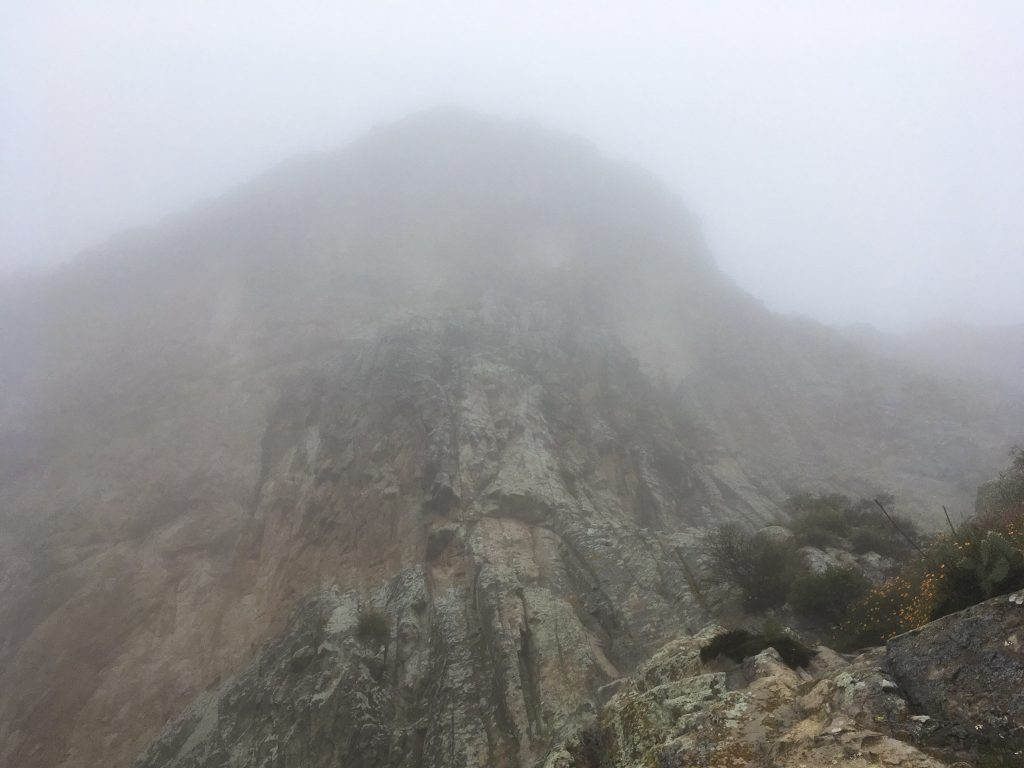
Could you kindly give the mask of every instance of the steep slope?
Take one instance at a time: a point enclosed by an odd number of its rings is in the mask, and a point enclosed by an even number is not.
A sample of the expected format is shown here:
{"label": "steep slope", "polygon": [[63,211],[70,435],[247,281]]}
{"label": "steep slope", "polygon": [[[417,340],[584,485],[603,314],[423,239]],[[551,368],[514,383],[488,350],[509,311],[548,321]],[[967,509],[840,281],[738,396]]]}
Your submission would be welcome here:
{"label": "steep slope", "polygon": [[[767,515],[751,489],[752,502],[722,505],[701,430],[682,420],[612,341],[567,339],[551,315],[526,311],[526,320],[515,309],[391,325],[374,340],[346,345],[314,372],[298,372],[267,416],[252,498],[219,502],[224,492],[198,472],[189,487],[163,487],[157,500],[124,523],[109,514],[107,540],[94,520],[43,534],[47,558],[28,561],[3,626],[30,632],[5,638],[15,650],[5,668],[5,722],[44,730],[67,764],[90,764],[141,749],[132,732],[157,725],[278,630],[300,596],[329,584],[386,613],[406,649],[394,657],[392,711],[414,724],[447,701],[446,729],[458,729],[460,747],[447,741],[433,759],[468,749],[486,764],[542,749],[595,691],[668,637],[705,619],[697,598],[690,593],[684,555],[692,546],[695,526],[730,515],[758,521]],[[48,764],[61,757],[7,737],[16,764]]]}
{"label": "steep slope", "polygon": [[788,319],[737,322],[738,315],[725,320],[701,353],[701,364],[683,386],[690,408],[711,423],[725,444],[790,488],[828,488],[865,496],[887,491],[895,492],[903,511],[916,515],[926,527],[933,527],[943,505],[970,513],[976,489],[1005,457],[1009,446],[1020,440],[1024,417],[1020,403],[1008,389],[998,393],[989,388],[931,375],[890,358],[871,355],[832,331],[807,321]]}
{"label": "steep slope", "polygon": [[[0,363],[0,763],[22,766],[127,765],[167,722],[205,691],[251,663],[265,643],[285,643],[287,619],[308,595],[344,629],[370,607],[388,617],[391,629],[379,664],[372,660],[374,722],[397,740],[371,740],[382,765],[527,764],[598,699],[598,688],[630,670],[656,647],[706,619],[693,547],[699,528],[719,520],[764,521],[776,513],[784,481],[827,483],[838,488],[878,486],[924,500],[956,493],[960,478],[996,468],[1020,421],[1001,403],[978,403],[842,343],[830,331],[776,319],[717,272],[689,215],[647,175],[610,164],[586,146],[524,126],[441,110],[380,129],[340,153],[299,160],[206,207],[113,241],[48,279],[3,288]],[[381,648],[351,646],[359,658],[378,659]],[[332,724],[341,733],[361,733],[355,721]]]}
{"label": "steep slope", "polygon": [[1020,398],[1024,392],[1024,324],[984,327],[947,322],[929,325],[911,332],[898,335],[886,335],[869,326],[855,326],[844,329],[845,335],[874,354],[911,364],[930,375],[967,383],[976,391],[990,392],[994,399]]}

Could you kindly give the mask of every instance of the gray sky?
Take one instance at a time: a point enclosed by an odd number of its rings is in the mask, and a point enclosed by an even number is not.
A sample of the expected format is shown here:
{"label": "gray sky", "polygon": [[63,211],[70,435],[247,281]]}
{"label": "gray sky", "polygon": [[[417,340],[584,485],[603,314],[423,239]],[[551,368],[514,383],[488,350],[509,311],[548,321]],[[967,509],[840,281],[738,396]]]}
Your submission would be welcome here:
{"label": "gray sky", "polygon": [[586,136],[610,154],[646,165],[680,193],[698,215],[721,266],[771,307],[834,322],[867,322],[895,330],[942,318],[987,323],[1024,322],[1024,2],[976,2],[800,2],[585,2],[472,0],[467,2],[134,0],[0,0],[0,274],[59,261],[123,228],[151,222],[237,184],[295,153],[339,146],[377,122],[440,103],[459,104],[502,115],[528,117]]}

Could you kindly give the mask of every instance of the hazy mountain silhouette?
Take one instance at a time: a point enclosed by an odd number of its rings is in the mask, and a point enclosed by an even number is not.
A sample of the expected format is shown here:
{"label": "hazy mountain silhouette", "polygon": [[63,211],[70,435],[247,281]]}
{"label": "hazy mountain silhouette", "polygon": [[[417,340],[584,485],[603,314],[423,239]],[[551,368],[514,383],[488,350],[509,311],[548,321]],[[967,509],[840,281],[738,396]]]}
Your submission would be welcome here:
{"label": "hazy mountain silhouette", "polygon": [[[106,243],[52,276],[4,285],[0,307],[0,513],[3,526],[0,616],[0,762],[19,766],[125,764],[199,693],[244,667],[260,644],[280,631],[302,596],[329,585],[321,600],[345,627],[363,602],[384,606],[408,640],[374,675],[352,672],[346,685],[368,693],[367,734],[352,725],[353,712],[338,714],[355,747],[388,757],[390,732],[429,764],[445,764],[455,736],[493,761],[533,756],[600,687],[702,614],[679,558],[702,527],[720,520],[768,521],[791,488],[895,493],[904,511],[921,514],[971,502],[976,484],[992,475],[1021,431],[1021,405],[892,359],[813,322],[774,315],[718,271],[692,216],[650,174],[610,162],[575,139],[454,110],[436,110],[376,130],[342,151],[298,159],[215,201]],[[416,724],[429,706],[453,733]],[[577,660],[572,672],[552,660],[567,653]],[[147,764],[170,764],[160,746]]]}

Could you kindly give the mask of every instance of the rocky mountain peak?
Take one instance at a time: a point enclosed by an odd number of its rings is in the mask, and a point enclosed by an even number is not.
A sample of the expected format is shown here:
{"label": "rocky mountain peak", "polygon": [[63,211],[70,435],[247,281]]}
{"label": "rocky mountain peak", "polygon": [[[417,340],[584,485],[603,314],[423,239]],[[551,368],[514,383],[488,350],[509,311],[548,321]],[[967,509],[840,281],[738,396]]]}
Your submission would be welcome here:
{"label": "rocky mountain peak", "polygon": [[[717,272],[690,215],[650,176],[608,161],[584,144],[533,127],[441,110],[381,128],[339,152],[297,160],[206,206],[113,241],[57,274],[20,287],[4,303],[11,331],[0,340],[0,763],[33,768],[88,765],[312,765],[437,766],[530,765],[571,735],[625,677],[660,647],[705,625],[710,608],[699,556],[701,533],[720,521],[759,526],[776,516],[787,484],[902,493],[908,505],[968,492],[1000,462],[1012,430],[1011,409],[875,357],[825,328],[774,316]],[[295,694],[309,711],[265,737],[246,736],[251,725],[275,721]]]}

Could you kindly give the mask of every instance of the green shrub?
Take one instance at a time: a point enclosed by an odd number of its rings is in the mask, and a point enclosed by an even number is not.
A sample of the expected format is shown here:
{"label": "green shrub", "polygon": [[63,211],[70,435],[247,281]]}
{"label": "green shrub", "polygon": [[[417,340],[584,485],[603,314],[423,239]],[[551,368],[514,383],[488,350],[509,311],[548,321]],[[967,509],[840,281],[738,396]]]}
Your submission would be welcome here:
{"label": "green shrub", "polygon": [[1024,553],[1003,533],[993,530],[985,530],[976,523],[966,523],[958,528],[955,534],[938,537],[928,551],[929,570],[935,577],[936,587],[930,618],[938,618],[995,596],[1024,587]]}
{"label": "green shrub", "polygon": [[976,510],[978,524],[987,529],[999,531],[1018,544],[1019,548],[1024,548],[1024,448],[1016,447],[1011,451],[1012,461],[1010,467],[1001,473],[998,479],[979,488]]}
{"label": "green shrub", "polygon": [[[801,493],[790,497],[784,505],[788,515],[785,525],[793,532],[798,544],[802,546],[850,548],[859,553],[875,552],[902,562],[914,553],[914,547],[908,543],[907,537],[916,542],[920,537],[916,528],[910,521],[893,515],[893,523],[881,512],[874,499],[861,499],[854,501],[841,494],[815,494]],[[882,495],[877,499],[887,505],[892,503],[892,496]]]}
{"label": "green shrub", "polygon": [[380,646],[387,643],[390,630],[389,621],[385,614],[373,608],[367,608],[360,613],[355,631],[356,638],[364,644]]}
{"label": "green shrub", "polygon": [[856,566],[839,567],[830,565],[824,572],[805,574],[795,579],[789,591],[788,602],[795,612],[801,617],[834,625],[840,622],[852,606],[863,598],[871,590],[871,583]]}
{"label": "green shrub", "polygon": [[726,524],[713,529],[705,539],[704,551],[712,570],[722,579],[740,591],[746,608],[758,612],[784,605],[792,580],[806,571],[804,558],[792,541],[774,539],[754,532],[735,524]]}

